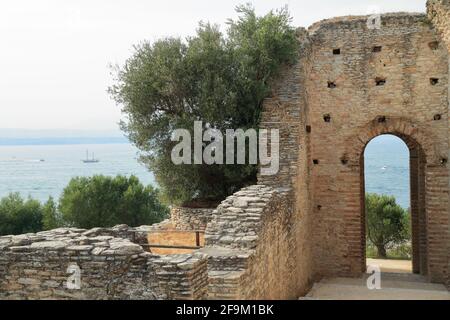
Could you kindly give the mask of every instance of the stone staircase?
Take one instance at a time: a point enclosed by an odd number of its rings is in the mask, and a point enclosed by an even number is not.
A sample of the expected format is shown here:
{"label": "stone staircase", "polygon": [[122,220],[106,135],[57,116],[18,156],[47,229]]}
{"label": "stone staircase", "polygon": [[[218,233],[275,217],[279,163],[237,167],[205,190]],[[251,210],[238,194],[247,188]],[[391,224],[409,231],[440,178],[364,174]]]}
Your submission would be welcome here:
{"label": "stone staircase", "polygon": [[376,289],[372,290],[368,289],[366,283],[367,279],[367,275],[361,278],[333,278],[325,279],[315,284],[308,294],[299,300],[450,300],[450,294],[444,285],[431,283],[427,282],[425,278],[419,275],[411,274],[381,273],[381,289]]}

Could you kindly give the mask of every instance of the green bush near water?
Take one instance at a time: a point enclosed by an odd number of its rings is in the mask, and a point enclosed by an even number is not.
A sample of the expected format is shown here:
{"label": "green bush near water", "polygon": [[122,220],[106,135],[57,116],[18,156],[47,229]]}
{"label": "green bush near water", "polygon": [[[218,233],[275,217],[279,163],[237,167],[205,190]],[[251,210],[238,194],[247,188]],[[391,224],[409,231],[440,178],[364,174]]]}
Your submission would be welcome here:
{"label": "green bush near water", "polygon": [[169,209],[159,201],[159,191],[151,186],[143,186],[135,176],[127,177],[122,176],[110,177],[100,175],[91,177],[76,177],[72,179],[64,190],[62,195],[57,203],[51,196],[45,203],[29,198],[25,199],[18,193],[12,193],[0,200],[0,235],[13,235],[37,232],[67,226],[83,228],[104,227],[109,227],[119,224],[126,224],[130,226],[136,226],[160,222],[168,216]]}
{"label": "green bush near water", "polygon": [[110,177],[99,175],[91,177],[77,177],[72,179],[62,193],[59,203],[59,211],[65,224],[82,228],[105,227],[111,227],[118,224],[126,224],[133,227],[141,225],[148,225],[162,221],[168,214],[168,208],[162,205],[158,199],[158,190],[150,186],[143,186],[139,181],[137,177],[133,176],[128,178],[124,176]]}
{"label": "green bush near water", "polygon": [[43,227],[42,219],[43,217],[43,208],[40,202],[31,198],[25,199],[22,198],[19,193],[12,193],[0,200],[0,235],[21,234],[41,231]]}

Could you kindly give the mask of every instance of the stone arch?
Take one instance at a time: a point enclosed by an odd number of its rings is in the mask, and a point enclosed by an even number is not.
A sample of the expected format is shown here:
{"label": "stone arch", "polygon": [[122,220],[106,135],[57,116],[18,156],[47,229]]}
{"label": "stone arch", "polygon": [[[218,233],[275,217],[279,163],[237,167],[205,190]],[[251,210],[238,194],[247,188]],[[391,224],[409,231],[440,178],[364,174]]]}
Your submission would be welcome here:
{"label": "stone arch", "polygon": [[435,144],[436,139],[424,127],[412,122],[410,119],[379,116],[374,119],[365,126],[357,128],[355,131],[356,133],[348,138],[346,142],[346,151],[343,156],[348,161],[349,165],[358,165],[361,157],[364,153],[365,148],[370,141],[378,136],[385,134],[392,134],[402,139],[411,151],[417,148],[422,152],[428,165],[440,165],[442,158],[446,158],[446,154],[440,154],[438,147]]}
{"label": "stone arch", "polygon": [[[359,260],[362,273],[366,269],[365,244],[365,192],[364,169],[364,152],[367,145],[375,137],[386,134],[391,134],[403,139],[410,152],[410,178],[411,198],[410,202],[411,210],[413,257],[413,272],[428,276],[431,281],[443,282],[442,274],[445,269],[445,243],[436,239],[445,237],[445,231],[439,223],[446,214],[446,202],[443,198],[445,191],[445,185],[448,181],[447,162],[442,162],[446,155],[440,153],[435,137],[423,127],[405,118],[390,118],[382,116],[378,116],[363,127],[356,128],[353,135],[346,139],[342,164],[346,165],[349,173],[351,172],[357,183],[353,185],[349,193],[355,202],[359,202],[359,209],[354,211],[353,218],[360,217],[349,222],[347,229],[350,233],[356,233],[351,250],[357,253],[355,257]],[[355,221],[360,221],[359,227]],[[360,240],[358,245],[356,239]]]}

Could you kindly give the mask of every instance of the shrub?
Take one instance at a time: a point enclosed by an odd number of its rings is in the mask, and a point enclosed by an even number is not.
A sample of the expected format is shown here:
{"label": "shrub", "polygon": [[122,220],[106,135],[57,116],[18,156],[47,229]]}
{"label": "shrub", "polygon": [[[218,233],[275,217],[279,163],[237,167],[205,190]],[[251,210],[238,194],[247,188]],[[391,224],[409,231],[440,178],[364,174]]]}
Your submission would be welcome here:
{"label": "shrub", "polygon": [[147,224],[151,224],[162,221],[168,215],[168,208],[162,205],[158,198],[158,191],[151,186],[144,187],[135,176],[127,177],[122,176],[112,177],[98,175],[91,177],[77,177],[72,179],[64,190],[60,199],[59,208],[62,218],[67,225],[83,228],[104,227],[111,227],[118,224],[126,224],[130,226],[137,226]]}
{"label": "shrub", "polygon": [[37,232],[42,230],[42,225],[43,209],[39,201],[29,198],[25,200],[21,197],[19,193],[12,193],[0,200],[0,235],[14,235],[28,233]]}

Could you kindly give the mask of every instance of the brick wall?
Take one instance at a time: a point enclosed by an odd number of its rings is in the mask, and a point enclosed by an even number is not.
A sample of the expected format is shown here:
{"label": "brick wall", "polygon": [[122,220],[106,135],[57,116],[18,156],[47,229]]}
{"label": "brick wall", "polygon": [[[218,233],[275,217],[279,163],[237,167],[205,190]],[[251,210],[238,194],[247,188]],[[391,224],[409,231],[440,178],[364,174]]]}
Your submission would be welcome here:
{"label": "brick wall", "polygon": [[[448,112],[449,90],[449,56],[445,45],[424,14],[387,14],[382,16],[382,28],[372,30],[367,27],[367,17],[341,17],[318,22],[307,30],[299,29],[300,62],[289,69],[277,83],[272,96],[266,102],[262,122],[262,128],[280,128],[280,173],[273,177],[259,176],[259,184],[292,187],[295,195],[292,209],[303,221],[296,226],[306,235],[296,242],[314,257],[314,269],[305,278],[339,275],[344,276],[359,276],[365,269],[364,164],[362,154],[367,143],[376,136],[389,133],[399,136],[408,145],[411,155],[411,187],[413,219],[414,270],[427,275],[433,282],[445,282],[448,271],[449,237],[449,181],[448,177],[449,137],[449,116]],[[446,34],[447,27],[446,10],[437,21],[444,25],[442,34]]]}
{"label": "brick wall", "polygon": [[[446,44],[449,54],[450,52],[450,0],[428,0],[427,3],[427,8],[428,16],[431,21],[438,32],[442,41]],[[449,273],[450,267],[450,250],[448,250],[448,262],[447,273]],[[450,287],[450,274],[447,274],[447,287]],[[449,129],[449,137],[450,135],[450,118],[448,119],[449,123],[448,127]],[[450,84],[449,86],[449,107],[450,105]],[[449,75],[450,73],[450,57],[449,59]],[[448,211],[450,215],[450,206]],[[449,152],[449,159],[450,157],[450,150]],[[450,220],[450,216],[449,215],[448,220]],[[450,232],[450,225],[449,227],[449,234]]]}
{"label": "brick wall", "polygon": [[[423,149],[426,165],[413,179],[418,179],[419,173],[425,176],[425,197],[421,197],[417,191],[412,193],[416,207],[425,207],[427,250],[422,250],[428,257],[427,270],[431,281],[443,282],[447,272],[448,232],[448,168],[440,162],[448,156],[448,54],[443,45],[433,47],[433,43],[441,41],[423,14],[389,14],[382,16],[382,27],[371,31],[367,27],[367,17],[344,17],[319,22],[310,28],[311,55],[307,82],[308,108],[311,133],[312,180],[314,227],[314,246],[315,268],[319,275],[359,275],[365,269],[364,242],[364,187],[362,155],[366,144],[377,135],[388,133],[397,135],[407,143],[412,153],[419,149]],[[415,233],[415,244],[420,236]],[[431,83],[434,78],[438,79],[438,83]]]}

